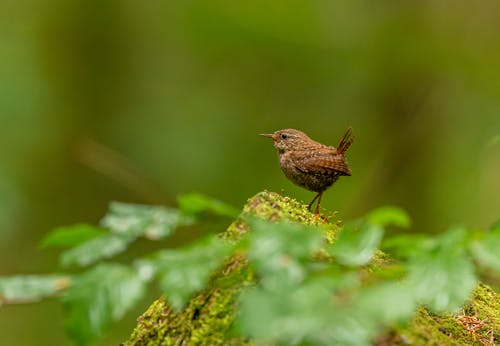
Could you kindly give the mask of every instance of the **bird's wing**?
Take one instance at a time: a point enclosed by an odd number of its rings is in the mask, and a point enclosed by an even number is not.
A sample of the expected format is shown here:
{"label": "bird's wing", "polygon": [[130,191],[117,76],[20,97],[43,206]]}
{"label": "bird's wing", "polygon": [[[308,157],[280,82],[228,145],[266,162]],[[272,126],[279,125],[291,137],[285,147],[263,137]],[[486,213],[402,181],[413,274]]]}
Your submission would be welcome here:
{"label": "bird's wing", "polygon": [[328,153],[320,153],[311,156],[307,156],[303,159],[298,161],[295,166],[301,171],[307,173],[322,173],[329,174],[337,172],[338,174],[350,176],[352,174],[345,160],[343,155],[339,154],[335,151]]}

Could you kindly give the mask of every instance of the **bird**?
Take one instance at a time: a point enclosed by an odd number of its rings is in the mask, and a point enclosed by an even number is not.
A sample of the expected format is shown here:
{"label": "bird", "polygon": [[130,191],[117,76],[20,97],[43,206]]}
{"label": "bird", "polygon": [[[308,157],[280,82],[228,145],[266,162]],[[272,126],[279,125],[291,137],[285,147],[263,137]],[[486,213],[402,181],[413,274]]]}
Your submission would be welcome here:
{"label": "bird", "polygon": [[313,199],[308,205],[308,210],[312,211],[313,204],[317,199],[317,203],[314,214],[319,215],[322,194],[342,176],[351,176],[352,174],[345,157],[346,152],[353,142],[354,138],[352,128],[348,127],[338,143],[337,147],[328,146],[314,140],[303,132],[295,129],[286,129],[278,130],[272,133],[265,133],[259,135],[272,139],[279,155],[279,161],[281,169],[287,178],[295,184],[309,190],[317,193]]}

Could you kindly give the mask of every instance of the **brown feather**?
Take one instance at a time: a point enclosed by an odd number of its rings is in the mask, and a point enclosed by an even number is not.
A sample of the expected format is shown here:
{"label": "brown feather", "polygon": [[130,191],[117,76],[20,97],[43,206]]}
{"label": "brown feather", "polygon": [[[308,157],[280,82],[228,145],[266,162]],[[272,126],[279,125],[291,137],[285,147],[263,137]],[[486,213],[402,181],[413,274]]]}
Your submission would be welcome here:
{"label": "brown feather", "polygon": [[347,164],[343,156],[339,154],[337,154],[336,150],[329,150],[331,151],[322,152],[315,154],[317,155],[307,157],[303,157],[302,160],[298,160],[296,167],[300,170],[304,172],[323,172],[328,174],[332,174],[336,172],[340,175],[344,175],[351,176],[352,173]]}
{"label": "brown feather", "polygon": [[353,143],[354,137],[352,133],[352,129],[353,128],[349,127],[341,138],[337,147],[337,150],[339,154],[344,154],[348,149],[351,145]]}
{"label": "brown feather", "polygon": [[318,194],[309,205],[310,210],[313,203],[317,198],[318,202],[314,213],[319,213],[319,209],[322,193],[338,180],[340,176],[350,176],[351,172],[345,159],[345,153],[353,141],[352,129],[348,128],[342,137],[337,148],[325,145],[311,139],[304,133],[298,130],[292,129],[277,130],[272,134],[263,134],[264,137],[272,138],[274,145],[277,149],[279,154],[280,166],[287,178],[294,183]]}

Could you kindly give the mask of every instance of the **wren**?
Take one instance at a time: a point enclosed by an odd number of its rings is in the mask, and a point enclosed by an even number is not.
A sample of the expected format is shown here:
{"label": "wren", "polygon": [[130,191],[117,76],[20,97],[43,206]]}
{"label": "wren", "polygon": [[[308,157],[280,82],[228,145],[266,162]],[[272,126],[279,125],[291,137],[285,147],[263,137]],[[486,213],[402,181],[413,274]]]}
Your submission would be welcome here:
{"label": "wren", "polygon": [[352,143],[353,139],[352,129],[350,126],[341,138],[337,147],[328,146],[315,141],[299,130],[291,129],[278,130],[271,134],[259,134],[262,136],[270,138],[274,141],[274,146],[278,149],[280,166],[286,177],[295,184],[317,193],[308,206],[309,211],[314,203],[317,199],[317,205],[314,213],[319,214],[321,200],[323,192],[335,183],[340,176],[351,176],[351,171],[345,159],[345,153]]}

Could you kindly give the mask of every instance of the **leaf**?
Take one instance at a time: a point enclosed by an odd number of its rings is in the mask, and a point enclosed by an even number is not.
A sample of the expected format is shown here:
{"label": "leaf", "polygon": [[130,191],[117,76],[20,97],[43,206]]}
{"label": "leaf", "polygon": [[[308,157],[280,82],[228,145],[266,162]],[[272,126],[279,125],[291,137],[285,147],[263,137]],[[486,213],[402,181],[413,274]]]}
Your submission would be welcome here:
{"label": "leaf", "polygon": [[326,327],[320,333],[322,344],[328,345],[351,346],[372,345],[375,337],[388,326],[398,322],[406,322],[411,319],[416,304],[410,290],[398,282],[390,282],[367,287],[350,288],[346,287],[342,288],[345,293],[334,299],[333,312],[329,318]]}
{"label": "leaf", "polygon": [[212,272],[220,266],[232,250],[232,246],[224,242],[216,236],[211,236],[187,248],[171,250],[163,250],[156,254],[152,261],[156,274],[159,278],[160,287],[166,295],[169,302],[174,309],[180,310],[184,305],[193,293],[203,288]]}
{"label": "leaf", "polygon": [[[287,344],[299,344],[305,341],[312,341],[321,337],[333,315],[333,307],[331,298],[335,280],[330,278],[322,278],[308,281],[284,291],[270,291],[263,288],[257,288],[247,291],[242,295],[240,312],[237,317],[237,323],[244,334],[256,339],[266,341],[270,344],[280,343]],[[324,344],[319,341],[313,344]]]}
{"label": "leaf", "polygon": [[152,206],[133,204],[129,204],[117,202],[110,203],[110,210],[107,214],[101,221],[102,226],[110,229],[115,233],[133,237],[145,236],[146,238],[154,240],[161,239],[171,235],[178,226],[190,223],[188,219],[182,217],[179,210],[160,206]]}
{"label": "leaf", "polygon": [[65,326],[68,333],[78,344],[86,344],[103,334],[113,321],[117,321],[142,298],[145,292],[145,285],[138,275],[129,267],[118,264],[101,264],[74,278],[73,284],[67,291],[62,299],[67,317]]}
{"label": "leaf", "polygon": [[73,247],[89,240],[97,237],[104,234],[104,230],[91,225],[85,224],[75,224],[75,225],[64,227],[60,227],[53,230],[49,233],[42,239],[40,243],[40,247],[44,248],[51,247]]}
{"label": "leaf", "polygon": [[244,334],[265,344],[303,345],[366,346],[370,345],[371,338],[377,333],[377,324],[374,317],[352,306],[352,301],[344,298],[335,302],[334,295],[335,289],[343,288],[341,284],[344,280],[340,277],[308,279],[298,285],[282,291],[268,290],[262,287],[258,287],[243,293],[240,304],[241,308],[237,318],[238,325]]}
{"label": "leaf", "polygon": [[460,227],[455,227],[446,232],[435,240],[433,248],[416,253],[410,260],[408,266],[408,285],[412,290],[418,302],[428,305],[435,312],[453,311],[461,306],[472,292],[477,283],[473,264],[464,251],[464,240],[466,236],[466,230]]}
{"label": "leaf", "polygon": [[368,263],[375,253],[381,241],[384,231],[380,225],[368,223],[363,223],[359,226],[356,224],[347,224],[340,232],[337,241],[329,246],[330,253],[342,264],[350,266],[360,266]]}
{"label": "leaf", "polygon": [[336,299],[333,308],[334,312],[325,329],[329,332],[323,332],[323,344],[330,345],[348,346],[373,345],[373,339],[389,326],[393,326],[398,323],[407,323],[413,316],[416,303],[412,293],[403,282],[384,282],[370,286],[344,287],[343,291],[351,293],[345,298],[345,293]]}
{"label": "leaf", "polygon": [[151,281],[154,277],[156,273],[154,264],[149,260],[145,259],[138,259],[134,261],[133,265],[135,270],[138,274],[142,281],[147,282]]}
{"label": "leaf", "polygon": [[397,257],[402,259],[406,259],[412,256],[421,251],[426,251],[426,247],[427,247],[434,242],[427,236],[420,234],[403,234],[401,235],[395,235],[388,238],[384,238],[381,247],[382,250],[386,252],[392,256]]}
{"label": "leaf", "polygon": [[355,299],[357,307],[363,315],[369,315],[379,325],[384,326],[401,322],[408,322],[412,317],[417,305],[411,290],[405,284],[398,282],[386,282],[362,289],[359,294]]}
{"label": "leaf", "polygon": [[195,193],[190,193],[178,196],[178,202],[180,210],[185,214],[193,216],[197,216],[205,212],[211,212],[217,215],[226,216],[233,218],[237,217],[241,211],[230,205],[210,197],[205,196],[201,194]]}
{"label": "leaf", "polygon": [[150,206],[113,202],[110,206],[110,210],[106,216],[101,221],[102,226],[109,228],[112,232],[89,240],[65,252],[61,255],[60,262],[65,267],[72,265],[87,266],[100,260],[114,256],[126,250],[129,244],[136,240],[139,236],[144,236],[150,239],[155,240],[164,238],[172,234],[176,227],[190,222],[190,220],[182,216],[178,210],[174,209],[156,206]]}
{"label": "leaf", "polygon": [[374,224],[384,227],[391,225],[400,227],[405,228],[409,228],[411,224],[411,220],[407,213],[402,209],[397,207],[391,206],[385,206],[376,209],[370,212],[366,217],[367,221]]}
{"label": "leaf", "polygon": [[320,250],[324,242],[323,232],[318,228],[283,222],[284,223],[272,223],[261,220],[255,219],[250,221],[252,228],[249,237],[249,242],[248,255],[251,262],[262,276],[262,284],[269,288],[274,287],[281,287],[283,283],[287,282],[291,284],[295,284],[303,280],[306,274],[305,261],[303,260],[310,258],[313,253]]}
{"label": "leaf", "polygon": [[87,266],[96,262],[104,258],[109,258],[124,251],[130,242],[132,242],[135,238],[120,236],[122,235],[111,234],[107,234],[90,240],[76,247],[63,252],[60,257],[60,262],[62,266],[67,267],[72,265]]}
{"label": "leaf", "polygon": [[483,239],[473,241],[470,246],[472,254],[477,261],[483,266],[497,272],[500,272],[500,226],[493,226],[489,232],[485,232]]}
{"label": "leaf", "polygon": [[0,306],[2,302],[11,303],[21,303],[37,301],[45,297],[53,296],[69,286],[71,282],[71,277],[59,275],[21,275],[17,276],[7,277],[0,278]]}

